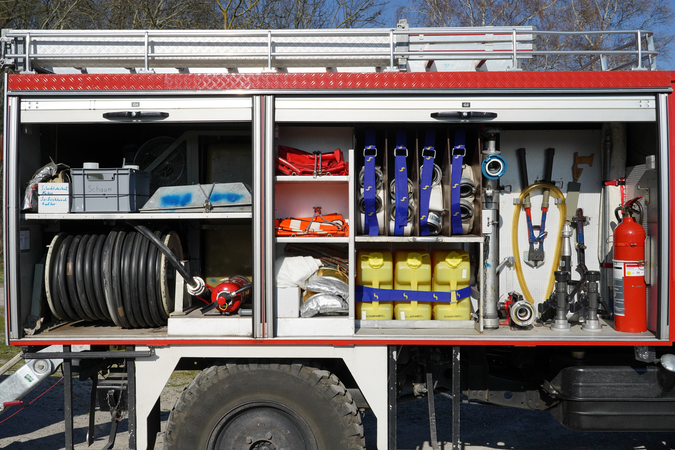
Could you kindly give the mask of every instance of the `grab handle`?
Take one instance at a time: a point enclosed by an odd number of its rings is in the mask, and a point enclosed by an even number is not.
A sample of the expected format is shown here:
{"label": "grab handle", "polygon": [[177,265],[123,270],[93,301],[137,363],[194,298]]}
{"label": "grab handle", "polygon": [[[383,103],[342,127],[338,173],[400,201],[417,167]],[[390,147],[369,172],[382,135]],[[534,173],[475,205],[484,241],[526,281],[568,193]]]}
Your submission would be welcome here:
{"label": "grab handle", "polygon": [[103,118],[110,120],[122,120],[126,119],[137,120],[162,120],[169,117],[169,113],[165,112],[141,111],[120,111],[118,112],[114,112],[104,113]]}
{"label": "grab handle", "polygon": [[497,118],[498,114],[493,112],[471,111],[446,111],[442,112],[437,112],[431,113],[431,117],[438,120],[463,122],[479,122],[493,120]]}

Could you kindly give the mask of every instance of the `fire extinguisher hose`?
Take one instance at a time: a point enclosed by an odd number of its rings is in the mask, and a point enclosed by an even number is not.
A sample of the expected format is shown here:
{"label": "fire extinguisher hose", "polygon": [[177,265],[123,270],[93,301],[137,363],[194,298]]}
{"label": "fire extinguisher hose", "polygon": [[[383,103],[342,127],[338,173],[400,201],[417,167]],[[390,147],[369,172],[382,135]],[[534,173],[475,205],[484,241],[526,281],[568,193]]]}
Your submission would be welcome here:
{"label": "fire extinguisher hose", "polygon": [[560,214],[559,224],[552,268],[546,292],[545,298],[548,298],[553,290],[555,281],[555,272],[558,268],[558,263],[560,259],[562,250],[562,243],[561,234],[567,212],[564,195],[556,186],[548,183],[534,183],[523,190],[520,195],[520,201],[515,207],[512,226],[512,246],[515,259],[515,267],[517,276],[524,298],[534,305],[534,301],[525,281],[523,273],[520,255],[518,237],[518,228],[521,205],[530,192],[536,189],[548,189],[552,195],[560,200],[557,204]]}

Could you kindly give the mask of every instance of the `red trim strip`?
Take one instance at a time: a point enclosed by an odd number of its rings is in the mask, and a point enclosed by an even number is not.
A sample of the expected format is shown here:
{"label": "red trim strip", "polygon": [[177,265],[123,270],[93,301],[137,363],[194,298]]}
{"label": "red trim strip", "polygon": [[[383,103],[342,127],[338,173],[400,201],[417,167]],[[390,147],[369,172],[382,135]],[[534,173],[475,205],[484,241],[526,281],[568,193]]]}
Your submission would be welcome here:
{"label": "red trim strip", "polygon": [[[278,338],[261,340],[253,339],[238,339],[228,340],[209,338],[198,339],[190,338],[186,339],[146,340],[96,340],[95,345],[139,345],[151,347],[182,346],[198,345],[203,346],[297,346],[301,347],[314,346],[333,346],[337,347],[354,346],[420,345],[448,346],[453,345],[474,346],[479,345],[528,347],[543,346],[587,346],[591,347],[606,346],[616,347],[627,346],[670,346],[671,342],[665,341],[557,341],[524,341],[502,340],[480,340],[476,339],[458,340],[401,340],[391,339],[361,340],[335,340],[282,339]],[[12,341],[11,345],[25,346],[60,345],[80,345],[90,343],[91,340],[61,340],[57,341],[30,339]]]}
{"label": "red trim strip", "polygon": [[9,91],[43,91],[47,92],[88,91],[99,92],[108,91],[235,90],[315,90],[319,89],[340,90],[425,89],[547,89],[629,88],[671,87],[671,73],[662,71],[626,71],[622,72],[441,72],[419,73],[270,73],[248,74],[148,74],[60,75],[20,74],[9,75],[8,87]]}

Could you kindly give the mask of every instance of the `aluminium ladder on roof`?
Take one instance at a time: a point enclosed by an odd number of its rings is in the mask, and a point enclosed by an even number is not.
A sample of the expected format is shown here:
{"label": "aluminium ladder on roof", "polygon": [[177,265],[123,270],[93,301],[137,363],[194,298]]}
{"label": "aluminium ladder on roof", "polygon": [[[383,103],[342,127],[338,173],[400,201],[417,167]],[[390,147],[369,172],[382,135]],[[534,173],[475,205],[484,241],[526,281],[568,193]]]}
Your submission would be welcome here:
{"label": "aluminium ladder on roof", "polygon": [[[410,28],[403,21],[397,28],[381,29],[248,30],[204,31],[174,30],[2,30],[2,65],[23,72],[69,73],[94,71],[110,72],[116,69],[127,72],[190,71],[257,69],[271,71],[281,71],[301,68],[406,71],[506,70],[519,68],[521,60],[538,56],[583,54],[598,57],[609,55],[631,55],[637,62],[649,57],[648,69],[655,69],[652,33],[640,30],[599,32],[544,32],[528,27],[432,28]],[[550,51],[534,48],[537,36],[563,34],[621,35],[633,41],[617,49],[597,51]]]}

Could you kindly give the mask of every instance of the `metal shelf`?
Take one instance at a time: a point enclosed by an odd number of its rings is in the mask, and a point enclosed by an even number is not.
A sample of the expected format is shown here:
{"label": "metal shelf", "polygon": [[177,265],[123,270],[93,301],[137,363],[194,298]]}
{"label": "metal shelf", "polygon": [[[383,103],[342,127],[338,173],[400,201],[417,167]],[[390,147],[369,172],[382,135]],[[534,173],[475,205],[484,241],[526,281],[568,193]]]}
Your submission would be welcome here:
{"label": "metal shelf", "polygon": [[418,243],[422,244],[427,243],[478,243],[483,242],[483,237],[472,235],[463,235],[461,236],[407,236],[403,237],[391,236],[359,236],[355,237],[355,243]]}
{"label": "metal shelf", "polygon": [[349,241],[349,237],[308,237],[299,236],[295,237],[276,237],[276,243],[320,243],[343,244],[347,244]]}
{"label": "metal shelf", "polygon": [[279,175],[275,177],[275,183],[285,183],[283,184],[292,183],[344,183],[349,181],[349,176],[321,176],[317,177],[309,176],[283,176]]}
{"label": "metal shelf", "polygon": [[211,219],[252,219],[252,212],[208,213],[178,213],[173,212],[169,213],[75,213],[53,214],[23,214],[24,220],[168,220],[180,220]]}

